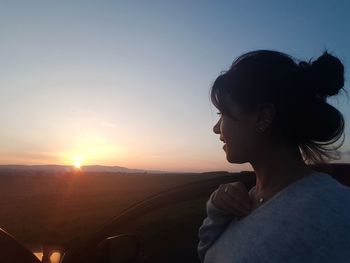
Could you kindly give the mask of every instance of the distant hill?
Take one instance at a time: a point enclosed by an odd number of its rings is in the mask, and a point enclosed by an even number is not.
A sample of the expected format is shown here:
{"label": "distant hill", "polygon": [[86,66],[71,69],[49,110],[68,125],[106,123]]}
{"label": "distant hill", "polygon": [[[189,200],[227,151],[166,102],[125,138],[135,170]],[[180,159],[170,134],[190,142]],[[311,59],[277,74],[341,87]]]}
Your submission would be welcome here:
{"label": "distant hill", "polygon": [[[75,171],[77,170],[73,166],[57,165],[0,165],[0,171],[30,171],[51,172],[62,173]],[[150,173],[154,174],[161,173],[169,173],[165,171],[151,170],[133,169],[117,166],[90,165],[86,166],[82,166],[80,170],[84,172],[101,172],[124,173]]]}

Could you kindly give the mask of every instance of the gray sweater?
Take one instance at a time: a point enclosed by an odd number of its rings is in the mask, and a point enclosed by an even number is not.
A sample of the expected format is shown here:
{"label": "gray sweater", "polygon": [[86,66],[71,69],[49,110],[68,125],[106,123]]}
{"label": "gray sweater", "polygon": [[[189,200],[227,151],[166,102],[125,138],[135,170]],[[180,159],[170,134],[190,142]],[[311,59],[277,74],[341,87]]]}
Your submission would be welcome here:
{"label": "gray sweater", "polygon": [[201,262],[210,263],[216,262],[225,263],[258,263],[267,262],[271,263],[284,262],[306,262],[310,263],[337,262],[350,262],[350,188],[339,183],[329,175],[325,173],[316,172],[293,183],[279,192],[245,217],[239,220],[214,207],[211,201],[213,193],[207,203],[207,216],[199,230],[198,254]]}

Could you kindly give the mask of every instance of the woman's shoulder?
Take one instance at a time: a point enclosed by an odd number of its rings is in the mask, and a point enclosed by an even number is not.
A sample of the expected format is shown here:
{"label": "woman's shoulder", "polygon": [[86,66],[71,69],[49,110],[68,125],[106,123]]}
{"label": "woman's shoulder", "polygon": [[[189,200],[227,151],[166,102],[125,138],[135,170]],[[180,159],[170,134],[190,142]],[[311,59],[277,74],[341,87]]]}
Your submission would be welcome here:
{"label": "woman's shoulder", "polygon": [[349,187],[342,184],[334,178],[329,174],[328,173],[315,171],[311,174],[299,180],[296,184],[297,187],[301,188],[305,188],[310,191],[323,191],[327,190],[328,191],[323,193],[326,194],[330,192],[337,192],[341,191],[348,192],[350,193],[350,189]]}
{"label": "woman's shoulder", "polygon": [[[281,191],[296,187],[301,188],[299,187],[321,186],[329,185],[333,186],[350,188],[344,185],[343,185],[335,179],[329,174],[324,172],[315,171],[294,182]],[[256,185],[249,190],[250,195],[251,194],[255,193],[256,187]]]}
{"label": "woman's shoulder", "polygon": [[[281,215],[285,212],[287,217],[292,212],[296,214],[307,213],[321,214],[330,209],[333,210],[338,210],[345,214],[349,214],[350,219],[350,209],[342,209],[345,207],[350,207],[350,188],[340,183],[329,174],[327,173],[316,171],[294,182],[283,189],[258,207],[253,213],[259,215],[260,213],[264,214],[273,213],[277,210],[280,211]],[[250,196],[255,194],[255,186],[248,191]]]}
{"label": "woman's shoulder", "polygon": [[[322,172],[315,172],[294,182],[279,192],[265,203],[264,203],[259,207],[261,208],[265,207],[265,212],[270,210],[275,212],[275,209],[279,209],[297,212],[298,210],[304,211],[321,209],[325,209],[328,207],[343,207],[349,205],[350,208],[350,188],[340,183],[329,174]],[[254,188],[250,190],[253,192]]]}
{"label": "woman's shoulder", "polygon": [[322,172],[315,172],[294,183],[279,193],[280,195],[280,201],[275,203],[280,203],[290,208],[293,207],[297,211],[302,211],[306,213],[318,213],[317,210],[321,213],[325,213],[329,210],[339,210],[341,213],[350,215],[350,209],[344,209],[344,207],[350,207],[350,188],[340,183],[329,174]]}
{"label": "woman's shoulder", "polygon": [[329,174],[324,172],[314,171],[314,172],[294,182],[283,190],[280,192],[284,192],[288,193],[290,190],[290,192],[303,190],[312,191],[324,190],[326,189],[333,190],[331,189],[337,190],[342,189],[346,191],[350,191],[350,188],[342,184],[335,179]]}
{"label": "woman's shoulder", "polygon": [[[330,174],[322,172],[314,171],[314,172],[294,182],[283,189],[275,195],[272,199],[276,199],[280,196],[286,196],[298,194],[298,196],[301,196],[301,193],[307,193],[321,191],[329,190],[336,192],[340,190],[343,190],[350,193],[350,188],[342,184],[332,177]],[[254,195],[256,190],[256,185],[249,190],[249,195]]]}

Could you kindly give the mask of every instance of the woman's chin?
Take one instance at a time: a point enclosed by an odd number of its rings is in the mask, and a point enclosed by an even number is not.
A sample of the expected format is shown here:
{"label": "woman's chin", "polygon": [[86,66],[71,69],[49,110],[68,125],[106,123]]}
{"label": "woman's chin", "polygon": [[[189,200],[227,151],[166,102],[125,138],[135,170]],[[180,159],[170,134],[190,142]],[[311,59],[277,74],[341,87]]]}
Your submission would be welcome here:
{"label": "woman's chin", "polygon": [[247,162],[242,160],[241,160],[238,158],[226,153],[226,158],[229,163],[240,164]]}

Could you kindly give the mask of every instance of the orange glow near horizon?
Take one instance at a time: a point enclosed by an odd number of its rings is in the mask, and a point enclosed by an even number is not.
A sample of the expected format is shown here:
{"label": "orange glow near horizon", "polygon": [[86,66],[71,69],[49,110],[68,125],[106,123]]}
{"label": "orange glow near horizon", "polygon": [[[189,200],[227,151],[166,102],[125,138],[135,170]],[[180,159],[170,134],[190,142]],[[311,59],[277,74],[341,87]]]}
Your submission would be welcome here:
{"label": "orange glow near horizon", "polygon": [[60,163],[74,166],[74,168],[79,169],[84,165],[102,164],[115,162],[115,160],[122,161],[126,156],[125,147],[117,146],[103,138],[98,136],[91,136],[80,138],[73,143],[72,143],[71,147],[65,149],[59,152],[57,156],[60,156]]}
{"label": "orange glow near horizon", "polygon": [[77,169],[81,169],[81,162],[80,161],[76,161],[74,164],[74,167]]}

